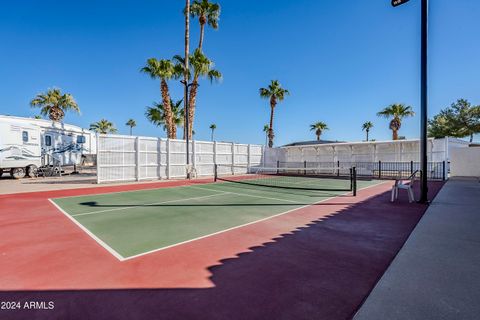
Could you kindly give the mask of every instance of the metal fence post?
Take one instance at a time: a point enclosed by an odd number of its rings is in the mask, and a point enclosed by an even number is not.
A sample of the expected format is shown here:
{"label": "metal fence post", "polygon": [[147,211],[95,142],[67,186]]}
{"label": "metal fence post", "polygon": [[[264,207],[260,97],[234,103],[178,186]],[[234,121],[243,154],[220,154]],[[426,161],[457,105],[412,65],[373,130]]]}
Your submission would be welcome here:
{"label": "metal fence post", "polygon": [[135,139],[135,150],[136,160],[135,175],[136,181],[139,181],[140,179],[140,143],[138,135]]}
{"label": "metal fence post", "polygon": [[213,158],[214,170],[218,169],[217,168],[216,166],[217,164],[217,143],[215,140],[213,143]]}
{"label": "metal fence post", "polygon": [[232,175],[236,174],[235,173],[235,143],[232,142],[231,147],[231,151],[232,163],[231,161],[232,167]]}
{"label": "metal fence post", "polygon": [[99,148],[100,144],[100,136],[97,132],[96,137],[96,161],[95,159],[96,165],[97,183],[98,185],[101,181],[101,179],[100,175],[102,174],[100,162],[99,159],[102,157],[99,157],[100,153],[101,152]]}
{"label": "metal fence post", "polygon": [[337,160],[337,177],[341,176],[340,175],[340,162],[341,161]]}
{"label": "metal fence post", "polygon": [[445,181],[446,179],[446,161],[444,161],[446,160],[442,161],[442,180]]}
{"label": "metal fence post", "polygon": [[414,169],[413,171],[414,164],[413,161],[410,161],[410,174],[413,174]]}
{"label": "metal fence post", "polygon": [[162,179],[161,174],[161,164],[162,160],[161,149],[161,138],[157,138],[157,175],[159,180],[161,180]]}
{"label": "metal fence post", "polygon": [[305,171],[304,169],[304,175],[308,174],[307,173],[307,169],[306,171],[307,165],[307,161],[304,161],[304,165],[303,163],[304,167]]}
{"label": "metal fence post", "polygon": [[378,164],[378,178],[381,179],[382,175],[382,163],[379,159]]}
{"label": "metal fence post", "polygon": [[195,140],[191,140],[192,146],[192,152],[191,157],[192,155],[192,168],[196,170],[196,142]]}
{"label": "metal fence post", "polygon": [[356,169],[355,165],[352,169],[353,179],[353,196],[356,196],[357,194],[357,176]]}
{"label": "metal fence post", "polygon": [[167,138],[166,145],[166,171],[167,179],[170,179],[171,174],[170,169],[171,166],[170,165],[171,160],[170,157],[170,151],[171,147],[170,145],[171,143],[170,138]]}

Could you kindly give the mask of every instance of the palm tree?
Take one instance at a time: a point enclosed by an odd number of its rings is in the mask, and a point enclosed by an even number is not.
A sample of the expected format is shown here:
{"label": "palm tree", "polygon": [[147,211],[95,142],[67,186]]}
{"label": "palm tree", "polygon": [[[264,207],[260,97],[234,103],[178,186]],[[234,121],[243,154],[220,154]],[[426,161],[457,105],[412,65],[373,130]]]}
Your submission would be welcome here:
{"label": "palm tree", "polygon": [[[200,77],[205,77],[209,79],[211,83],[212,83],[221,79],[222,75],[219,70],[213,69],[214,65],[213,61],[209,60],[199,49],[196,49],[193,55],[190,56],[190,68],[188,74],[188,78],[190,78],[191,74],[190,70],[193,70],[193,79],[192,84],[189,95],[189,111],[187,116],[189,117],[189,126],[188,130],[189,138],[191,138],[194,121],[196,101],[197,91],[199,85],[198,82]],[[185,72],[185,59],[177,54],[173,59],[176,63],[175,69],[177,74]]]}
{"label": "palm tree", "polygon": [[100,121],[90,124],[90,130],[95,132],[97,133],[104,134],[113,133],[117,132],[117,130],[112,122],[109,121],[105,119],[101,119]]}
{"label": "palm tree", "polygon": [[392,104],[381,111],[377,113],[377,116],[387,118],[387,119],[392,118],[389,127],[392,131],[392,140],[398,140],[398,132],[401,127],[401,122],[404,117],[411,117],[415,115],[415,114],[411,107],[403,104]]}
{"label": "palm tree", "polygon": [[153,79],[160,79],[160,87],[162,99],[162,103],[164,107],[165,113],[165,124],[167,131],[167,136],[172,139],[176,134],[176,128],[173,123],[172,116],[172,112],[170,102],[171,101],[167,81],[172,78],[176,78],[179,76],[171,61],[163,59],[162,60],[158,60],[154,58],[149,58],[146,65],[140,71],[149,75]]}
{"label": "palm tree", "polygon": [[[166,115],[164,105],[161,103],[156,103],[154,102],[152,107],[147,107],[145,114],[148,120],[154,124],[154,125],[158,126],[162,125],[165,131],[167,131],[166,119]],[[184,110],[181,105],[182,105],[183,100],[175,101],[171,100],[170,104],[172,112],[172,119],[175,126],[183,126],[184,114]],[[176,132],[175,130],[175,134],[171,139],[177,139]]]}
{"label": "palm tree", "polygon": [[129,119],[126,123],[125,125],[129,127],[130,127],[130,135],[132,135],[132,131],[133,127],[136,127],[136,121],[133,119]]}
{"label": "palm tree", "polygon": [[263,128],[263,132],[265,133],[265,146],[266,146],[268,142],[268,138],[269,126],[268,124],[265,124]]}
{"label": "palm tree", "polygon": [[220,13],[220,6],[216,3],[212,3],[207,0],[195,0],[191,5],[190,12],[192,17],[198,17],[200,26],[200,37],[199,42],[198,49],[202,50],[203,41],[204,37],[204,31],[206,23],[214,29],[218,29],[218,24]]}
{"label": "palm tree", "polygon": [[268,135],[269,140],[268,144],[270,148],[273,147],[274,132],[273,129],[274,110],[278,102],[283,101],[285,96],[289,95],[289,91],[287,89],[283,89],[280,84],[278,80],[271,80],[270,85],[266,88],[259,88],[260,97],[267,99],[269,98],[271,111],[270,116],[270,121]]}
{"label": "palm tree", "polygon": [[35,114],[34,119],[42,119],[42,116],[40,115],[36,115]]}
{"label": "palm tree", "polygon": [[63,94],[59,88],[53,88],[55,89],[50,89],[45,93],[37,94],[35,98],[30,102],[31,107],[37,107],[42,108],[40,112],[42,116],[48,116],[53,121],[59,121],[63,120],[66,111],[73,111],[77,113],[81,113],[78,105],[71,94]]}
{"label": "palm tree", "polygon": [[214,141],[214,131],[217,127],[216,124],[211,124],[209,128],[211,129],[211,141]]}
{"label": "palm tree", "polygon": [[370,121],[365,122],[362,126],[362,131],[366,131],[366,141],[369,141],[369,133],[371,129],[374,126],[372,122]]}
{"label": "palm tree", "polygon": [[320,138],[323,131],[329,129],[326,123],[320,121],[310,125],[310,129],[311,131],[315,131],[315,133],[317,137],[317,141],[320,141]]}

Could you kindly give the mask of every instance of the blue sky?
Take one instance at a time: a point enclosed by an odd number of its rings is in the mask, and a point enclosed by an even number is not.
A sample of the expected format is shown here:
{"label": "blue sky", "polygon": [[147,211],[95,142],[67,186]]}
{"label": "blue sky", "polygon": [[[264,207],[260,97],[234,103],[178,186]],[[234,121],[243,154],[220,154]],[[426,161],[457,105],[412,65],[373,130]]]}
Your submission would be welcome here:
{"label": "blue sky", "polygon": [[[269,110],[268,101],[259,99],[258,89],[277,78],[292,94],[277,107],[275,118],[276,145],[315,138],[307,126],[316,121],[325,121],[331,128],[323,134],[324,139],[359,141],[365,138],[360,126],[368,119],[375,124],[370,137],[381,140],[391,138],[387,120],[376,117],[376,111],[391,103],[400,102],[410,105],[419,113],[419,0],[412,0],[403,6],[392,8],[389,0],[354,1],[350,0],[285,0],[239,1],[221,0],[222,11],[219,30],[206,29],[204,51],[224,75],[222,83],[212,85],[204,80],[199,90],[195,128],[196,139],[209,140],[209,124],[217,123],[217,140],[251,143],[264,143],[263,126],[268,122]],[[163,131],[147,122],[144,116],[145,107],[160,98],[159,83],[138,72],[149,57],[168,58],[183,52],[183,1],[139,0],[43,0],[5,1],[0,12],[1,65],[0,69],[2,106],[0,113],[22,116],[33,116],[39,111],[28,107],[31,98],[48,88],[57,87],[74,95],[82,109],[82,115],[68,114],[65,121],[85,127],[104,117],[115,123],[121,133],[129,132],[124,124],[130,117],[137,120],[136,134],[164,137]],[[478,19],[480,3],[474,0],[434,0],[430,7],[430,62],[429,81],[430,116],[459,98],[466,98],[474,104],[480,104],[479,79],[480,26]],[[404,121],[400,134],[410,138],[419,137],[419,116]],[[183,95],[181,85],[173,80],[170,84],[173,99],[180,99]],[[192,21],[192,47],[198,43],[198,22]]]}

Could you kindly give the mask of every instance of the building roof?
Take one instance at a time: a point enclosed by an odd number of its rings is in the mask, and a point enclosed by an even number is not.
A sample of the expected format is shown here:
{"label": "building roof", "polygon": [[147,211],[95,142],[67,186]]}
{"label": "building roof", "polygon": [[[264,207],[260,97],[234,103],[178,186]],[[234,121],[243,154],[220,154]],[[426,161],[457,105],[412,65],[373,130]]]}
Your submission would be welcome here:
{"label": "building roof", "polygon": [[322,140],[313,140],[311,141],[305,141],[295,142],[288,144],[284,145],[283,147],[295,146],[310,145],[328,144],[335,143],[341,143],[345,141],[340,141]]}

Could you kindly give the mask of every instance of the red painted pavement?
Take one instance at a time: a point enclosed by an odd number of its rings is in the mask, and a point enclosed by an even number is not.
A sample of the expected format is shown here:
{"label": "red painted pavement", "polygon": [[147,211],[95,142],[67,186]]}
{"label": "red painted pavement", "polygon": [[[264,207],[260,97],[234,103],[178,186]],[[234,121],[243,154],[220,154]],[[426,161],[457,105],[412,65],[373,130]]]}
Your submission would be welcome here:
{"label": "red painted pavement", "polygon": [[[408,203],[402,193],[399,203],[389,203],[390,182],[359,191],[358,197],[340,197],[265,221],[123,262],[119,261],[94,241],[48,202],[48,198],[55,197],[112,192],[189,184],[184,181],[43,192],[0,196],[0,290],[57,290],[149,288],[156,290],[130,290],[43,292],[9,293],[10,298],[26,299],[47,297],[56,301],[58,306],[53,314],[63,315],[75,312],[95,312],[95,319],[104,318],[97,312],[106,310],[104,304],[121,304],[114,319],[132,319],[131,308],[142,319],[154,310],[169,319],[345,319],[353,314],[392,260],[426,209],[424,205]],[[443,183],[431,183],[432,194],[436,194]],[[89,319],[88,314],[78,318]]]}

